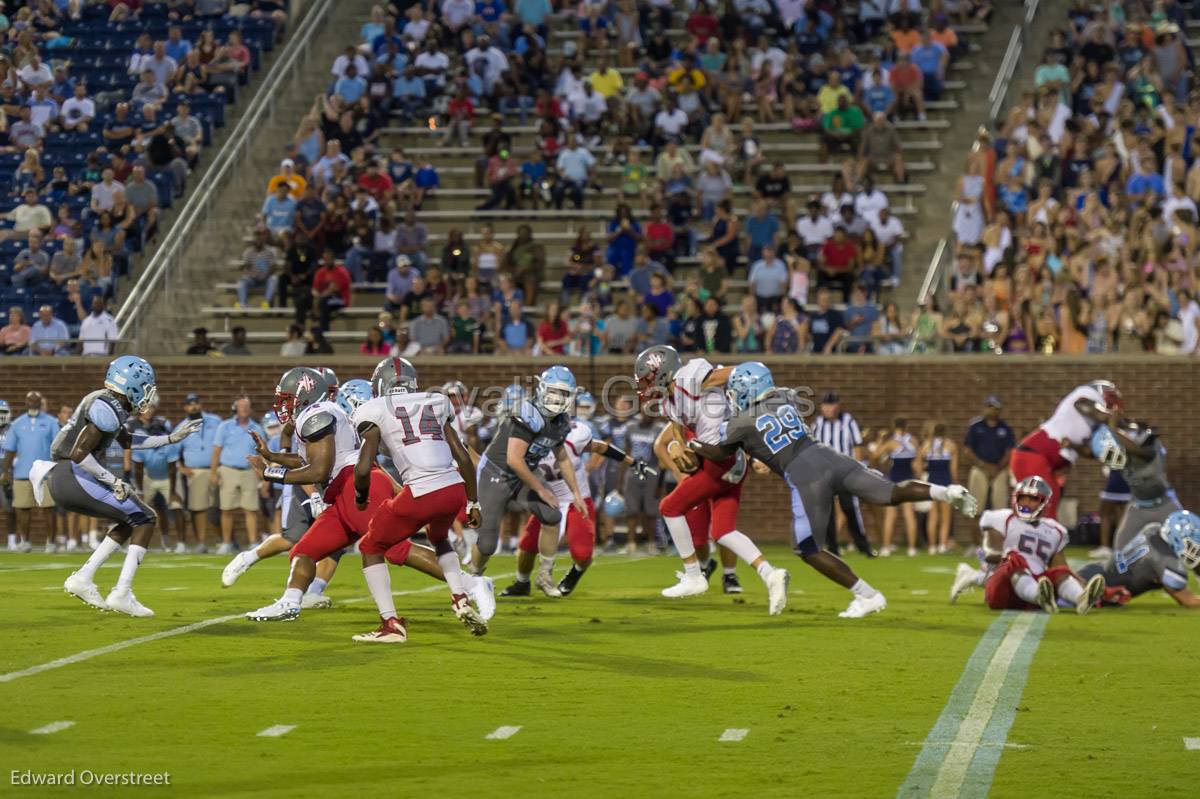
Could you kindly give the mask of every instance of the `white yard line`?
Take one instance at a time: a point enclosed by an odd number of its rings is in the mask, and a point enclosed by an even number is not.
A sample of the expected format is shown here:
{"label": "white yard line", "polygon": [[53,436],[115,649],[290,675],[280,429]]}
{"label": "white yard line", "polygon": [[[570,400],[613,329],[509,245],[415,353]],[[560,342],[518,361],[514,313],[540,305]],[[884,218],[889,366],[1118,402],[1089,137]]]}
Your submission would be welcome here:
{"label": "white yard line", "polygon": [[485,736],[485,740],[505,740],[511,738],[521,730],[522,726],[501,726]]}
{"label": "white yard line", "polygon": [[263,730],[257,733],[255,737],[265,737],[276,738],[285,735],[295,729],[297,725],[274,725]]}
{"label": "white yard line", "polygon": [[76,725],[74,721],[65,720],[63,721],[56,721],[29,731],[33,735],[47,735],[56,733],[70,728]]}
{"label": "white yard line", "polygon": [[926,589],[915,589],[911,590],[911,594],[915,596],[919,596],[928,595],[930,592]]}
{"label": "white yard line", "polygon": [[1188,750],[1200,750],[1200,737],[1185,737],[1183,740],[1185,749]]}
{"label": "white yard line", "polygon": [[718,739],[719,742],[740,742],[746,737],[750,730],[746,728],[727,728]]}

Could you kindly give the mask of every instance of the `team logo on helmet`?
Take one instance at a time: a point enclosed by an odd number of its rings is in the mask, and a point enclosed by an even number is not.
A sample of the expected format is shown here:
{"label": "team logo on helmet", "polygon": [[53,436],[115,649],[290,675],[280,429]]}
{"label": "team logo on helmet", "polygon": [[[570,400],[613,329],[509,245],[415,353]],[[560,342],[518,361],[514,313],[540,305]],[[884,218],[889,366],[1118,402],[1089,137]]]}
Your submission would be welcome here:
{"label": "team logo on helmet", "polygon": [[311,391],[315,386],[315,381],[311,375],[307,373],[303,373],[299,378],[297,382],[297,387],[300,391],[305,392]]}

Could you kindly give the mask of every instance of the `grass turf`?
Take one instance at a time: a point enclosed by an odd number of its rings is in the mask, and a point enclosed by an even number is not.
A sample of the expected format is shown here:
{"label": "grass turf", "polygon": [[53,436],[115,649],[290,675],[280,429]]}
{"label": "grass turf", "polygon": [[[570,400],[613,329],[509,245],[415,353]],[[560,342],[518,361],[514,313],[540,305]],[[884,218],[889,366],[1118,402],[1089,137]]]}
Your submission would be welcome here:
{"label": "grass turf", "polygon": [[[399,609],[409,622],[410,642],[396,646],[354,644],[349,636],[373,628],[376,620],[354,557],[347,559],[329,591],[337,605],[286,624],[258,624],[236,619],[0,684],[5,719],[0,724],[0,795],[68,796],[84,788],[14,788],[9,771],[170,772],[171,787],[86,789],[98,795],[240,796],[434,796],[453,792],[489,796],[895,796],[983,631],[995,619],[974,593],[952,608],[945,600],[955,559],[925,557],[851,562],[889,597],[886,613],[855,622],[835,617],[850,598],[782,549],[768,555],[793,571],[791,604],[782,617],[767,617],[764,587],[744,566],[742,598],[711,593],[679,602],[658,597],[677,565],[672,558],[601,558],[571,598],[502,600],[489,636],[474,640],[453,618],[443,586],[408,570],[392,570]],[[992,795],[1024,797],[1064,780],[1075,795],[1168,796],[1199,763],[1200,753],[1185,752],[1181,737],[1200,735],[1196,708],[1194,623],[1163,596],[1084,618],[1061,614],[1049,623],[1008,740],[1029,747],[1004,750]],[[147,621],[93,611],[57,590],[80,556],[0,555],[0,673],[8,673],[97,647],[259,607],[277,595],[287,572],[284,559],[261,562],[230,590],[218,585],[223,558],[151,554],[137,581],[137,595],[159,615]],[[485,735],[505,724],[522,728],[508,740],[487,740]],[[281,723],[297,727],[280,738],[257,737],[257,732]],[[28,731],[64,719],[75,725],[49,736]],[[750,730],[739,743],[717,741],[727,727]],[[118,557],[97,580],[104,591],[116,580]],[[494,561],[498,592],[513,560]]]}

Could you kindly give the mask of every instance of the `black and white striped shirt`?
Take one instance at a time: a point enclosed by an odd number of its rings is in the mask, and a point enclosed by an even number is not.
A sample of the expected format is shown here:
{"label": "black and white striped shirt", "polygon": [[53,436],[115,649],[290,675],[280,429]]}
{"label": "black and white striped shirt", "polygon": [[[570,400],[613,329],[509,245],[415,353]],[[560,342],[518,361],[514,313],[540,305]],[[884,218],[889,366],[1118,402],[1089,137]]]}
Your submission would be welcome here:
{"label": "black and white striped shirt", "polygon": [[830,447],[840,453],[850,457],[854,457],[854,447],[862,445],[863,441],[860,429],[854,417],[848,411],[841,411],[836,419],[830,420],[819,414],[813,427],[813,438],[818,442]]}

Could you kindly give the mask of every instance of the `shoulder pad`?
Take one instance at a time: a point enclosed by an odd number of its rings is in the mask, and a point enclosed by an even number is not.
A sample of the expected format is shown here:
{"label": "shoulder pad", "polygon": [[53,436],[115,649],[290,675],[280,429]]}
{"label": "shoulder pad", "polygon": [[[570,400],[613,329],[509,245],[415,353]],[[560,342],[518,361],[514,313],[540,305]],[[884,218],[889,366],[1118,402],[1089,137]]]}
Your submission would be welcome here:
{"label": "shoulder pad", "polygon": [[301,426],[300,437],[306,442],[313,442],[321,439],[333,432],[336,425],[336,417],[329,410],[323,410],[315,414],[310,415]]}
{"label": "shoulder pad", "polygon": [[524,400],[520,406],[519,413],[517,417],[519,421],[535,433],[541,432],[545,424],[545,420],[540,411],[528,400]]}
{"label": "shoulder pad", "polygon": [[100,399],[96,399],[90,404],[87,414],[88,421],[97,427],[101,432],[110,433],[117,431],[121,425],[121,420],[112,405]]}

